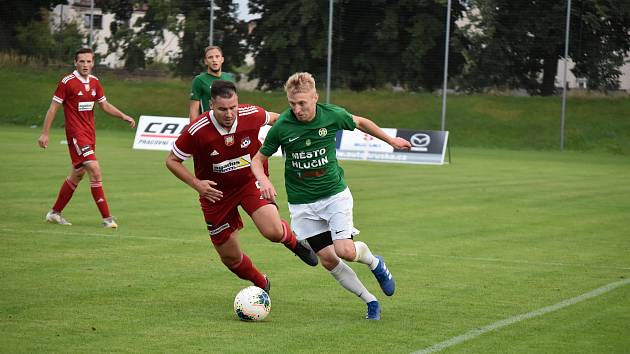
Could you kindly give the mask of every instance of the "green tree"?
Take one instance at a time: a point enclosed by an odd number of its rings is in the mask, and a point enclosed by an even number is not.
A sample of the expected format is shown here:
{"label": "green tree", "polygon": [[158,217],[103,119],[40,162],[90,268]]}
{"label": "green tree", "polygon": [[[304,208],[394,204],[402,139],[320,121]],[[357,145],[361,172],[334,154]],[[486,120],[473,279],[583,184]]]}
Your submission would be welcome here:
{"label": "green tree", "polygon": [[[250,13],[260,15],[255,28],[248,39],[255,59],[255,66],[250,74],[252,78],[259,78],[259,87],[272,89],[280,87],[284,84],[289,75],[297,71],[308,71],[321,78],[326,71],[328,14],[328,1],[298,0],[294,1],[274,0],[250,0]],[[318,82],[323,83],[322,78]]]}
{"label": "green tree", "polygon": [[[204,0],[180,0],[177,9],[184,17],[178,28],[183,34],[179,42],[181,51],[179,56],[176,60],[175,71],[179,76],[189,77],[207,69],[203,63],[204,48],[209,45],[209,18],[210,14],[209,7],[210,1]],[[221,47],[225,58],[224,71],[232,71],[243,64],[245,56],[245,47],[242,43],[245,35],[246,25],[237,19],[237,5],[230,0],[215,0],[214,21],[214,33],[213,44]]]}
{"label": "green tree", "polygon": [[[527,0],[471,0],[471,9],[478,10],[478,15],[471,16],[472,22],[470,29],[470,45],[466,53],[468,62],[463,81],[466,86],[475,89],[491,86],[499,87],[524,88],[533,94],[548,95],[554,94],[558,60],[564,55],[564,47],[566,16],[566,2]],[[569,56],[577,63],[574,74],[588,78],[590,83],[600,88],[611,85],[619,76],[618,68],[630,49],[630,14],[626,0],[576,0],[572,2],[570,49]]]}
{"label": "green tree", "polygon": [[16,49],[18,41],[17,34],[18,27],[23,27],[33,21],[39,21],[43,20],[44,12],[39,11],[39,9],[51,10],[56,6],[60,4],[66,4],[67,0],[4,0],[0,2],[0,50],[6,51],[7,50]]}
{"label": "green tree", "polygon": [[16,42],[15,47],[19,52],[28,56],[35,57],[45,64],[51,62],[61,62],[65,63],[72,58],[76,49],[82,46],[83,42],[83,35],[80,31],[77,22],[68,22],[61,28],[52,28],[49,22],[50,18],[50,12],[44,9],[40,9],[41,13],[38,20],[34,20],[23,26],[16,27]]}
{"label": "green tree", "polygon": [[[333,85],[339,87],[348,87],[354,90],[362,90],[389,84],[402,84],[412,89],[423,88],[433,90],[441,84],[445,33],[446,2],[434,0],[341,0],[334,3],[333,36]],[[252,0],[250,4],[250,11],[261,16],[250,39],[255,58],[255,66],[252,75],[260,79],[259,85],[272,88],[279,87],[292,72],[306,70],[323,79],[327,63],[328,19],[329,1],[308,1]],[[460,50],[451,50],[450,72],[458,72],[463,65],[464,59]],[[450,27],[455,29],[454,22],[463,14],[463,7],[458,1],[454,1]],[[452,45],[455,49],[464,38],[461,33],[454,31]]]}

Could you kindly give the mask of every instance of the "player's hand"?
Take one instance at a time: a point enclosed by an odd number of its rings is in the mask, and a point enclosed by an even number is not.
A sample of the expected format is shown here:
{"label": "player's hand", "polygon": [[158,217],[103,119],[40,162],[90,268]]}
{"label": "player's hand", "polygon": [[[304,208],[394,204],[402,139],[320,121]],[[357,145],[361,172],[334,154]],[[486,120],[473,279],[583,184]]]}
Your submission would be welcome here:
{"label": "player's hand", "polygon": [[39,138],[38,139],[38,143],[41,148],[47,148],[49,140],[49,138],[47,134],[41,134]]}
{"label": "player's hand", "polygon": [[403,138],[399,137],[395,137],[391,140],[390,145],[396,149],[401,150],[407,150],[411,148],[411,146],[410,142]]}
{"label": "player's hand", "polygon": [[199,192],[199,195],[214,203],[218,201],[223,197],[223,193],[219,190],[212,187],[217,185],[217,183],[213,181],[207,180],[198,180],[195,185],[195,189]]}
{"label": "player's hand", "polygon": [[125,115],[124,114],[122,119],[127,122],[132,129],[135,128],[136,124],[135,120],[132,117]]}
{"label": "player's hand", "polygon": [[275,203],[277,195],[277,194],[273,185],[269,180],[265,180],[263,181],[259,181],[259,187],[261,195],[264,199],[268,200]]}

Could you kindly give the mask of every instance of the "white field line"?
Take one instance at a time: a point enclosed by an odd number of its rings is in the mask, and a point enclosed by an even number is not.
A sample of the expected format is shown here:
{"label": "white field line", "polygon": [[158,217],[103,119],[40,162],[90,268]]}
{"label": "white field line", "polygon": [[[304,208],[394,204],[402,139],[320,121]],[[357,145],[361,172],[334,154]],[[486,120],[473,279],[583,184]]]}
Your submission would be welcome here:
{"label": "white field line", "polygon": [[581,267],[597,269],[630,270],[630,267],[620,267],[602,266],[585,264],[575,263],[551,262],[534,262],[521,260],[480,257],[453,256],[451,255],[423,254],[403,252],[393,252],[402,256],[425,257],[457,259],[478,261],[487,262],[505,263],[544,266],[576,267]]}
{"label": "white field line", "polygon": [[537,310],[502,320],[481,328],[472,330],[462,335],[457,336],[445,341],[436,344],[432,346],[412,353],[413,354],[426,354],[438,352],[461,343],[475,338],[489,332],[494,331],[513,324],[519,322],[553,312],[578,303],[601,295],[620,287],[630,284],[630,279],[625,279],[620,281],[614,282],[573,298],[567,299],[553,305],[541,308]]}

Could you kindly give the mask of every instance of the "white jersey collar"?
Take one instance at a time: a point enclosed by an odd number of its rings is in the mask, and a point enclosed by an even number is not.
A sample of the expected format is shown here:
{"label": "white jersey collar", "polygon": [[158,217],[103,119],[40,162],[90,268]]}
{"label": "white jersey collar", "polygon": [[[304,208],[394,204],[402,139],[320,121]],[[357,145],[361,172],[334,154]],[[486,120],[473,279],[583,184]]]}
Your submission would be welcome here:
{"label": "white jersey collar", "polygon": [[88,75],[88,78],[83,77],[76,69],[73,73],[73,75],[83,83],[85,84],[89,84],[89,77],[92,75]]}
{"label": "white jersey collar", "polygon": [[230,134],[234,134],[237,128],[238,120],[238,115],[237,117],[234,122],[234,123],[229,131],[226,130],[216,119],[214,115],[214,111],[212,109],[210,112],[210,116],[212,124],[213,124],[216,129],[222,136]]}

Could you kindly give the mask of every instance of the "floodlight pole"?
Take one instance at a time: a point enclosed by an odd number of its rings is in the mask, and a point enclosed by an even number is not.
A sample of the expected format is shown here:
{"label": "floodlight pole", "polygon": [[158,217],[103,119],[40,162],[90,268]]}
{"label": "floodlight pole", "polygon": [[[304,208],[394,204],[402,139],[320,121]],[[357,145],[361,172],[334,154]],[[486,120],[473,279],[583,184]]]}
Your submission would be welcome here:
{"label": "floodlight pole", "polygon": [[564,147],[564,139],[565,117],[566,108],[567,88],[567,80],[568,62],[569,40],[570,26],[570,22],[571,0],[567,0],[566,26],[565,31],[565,42],[564,61],[563,84],[563,91],[562,102],[561,115],[560,138],[560,151],[563,151]]}
{"label": "floodlight pole", "polygon": [[451,7],[451,0],[448,0],[447,5],[446,28],[444,59],[443,79],[442,102],[441,125],[441,131],[445,131],[446,111],[447,84],[448,78],[448,70],[449,48],[450,29]]}
{"label": "floodlight pole", "polygon": [[94,13],[94,0],[91,0],[90,11],[90,27],[89,40],[88,47],[92,47],[93,37],[93,33]]}
{"label": "floodlight pole", "polygon": [[333,20],[333,4],[334,0],[329,0],[329,20],[328,33],[327,64],[326,87],[326,103],[330,103],[331,78],[331,70],[332,48],[332,42]]}
{"label": "floodlight pole", "polygon": [[214,16],[214,0],[210,0],[210,5],[209,32],[209,45],[212,46],[213,44],[213,30],[214,24],[213,26]]}

